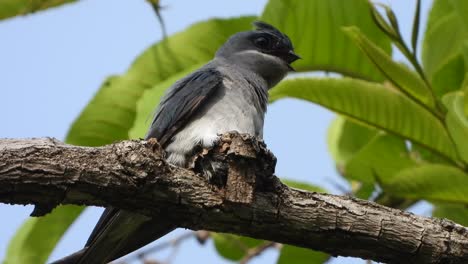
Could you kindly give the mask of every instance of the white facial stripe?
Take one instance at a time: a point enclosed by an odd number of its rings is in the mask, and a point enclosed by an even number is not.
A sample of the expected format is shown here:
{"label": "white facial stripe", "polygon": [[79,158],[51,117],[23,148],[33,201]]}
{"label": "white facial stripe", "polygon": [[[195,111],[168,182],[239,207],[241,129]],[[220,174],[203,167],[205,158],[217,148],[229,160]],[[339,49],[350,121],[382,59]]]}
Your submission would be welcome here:
{"label": "white facial stripe", "polygon": [[238,54],[245,55],[250,55],[257,56],[259,55],[264,57],[268,59],[281,60],[277,57],[269,54],[263,53],[257,50],[243,50],[245,51],[238,52]]}

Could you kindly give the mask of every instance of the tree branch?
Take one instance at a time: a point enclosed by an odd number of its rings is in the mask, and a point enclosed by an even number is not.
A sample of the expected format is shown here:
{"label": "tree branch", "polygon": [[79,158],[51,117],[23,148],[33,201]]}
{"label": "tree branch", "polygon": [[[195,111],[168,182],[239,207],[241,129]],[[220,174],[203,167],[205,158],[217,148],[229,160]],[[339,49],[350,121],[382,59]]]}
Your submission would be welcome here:
{"label": "tree branch", "polygon": [[103,206],[113,206],[147,215],[163,215],[178,226],[195,230],[201,229],[242,235],[324,251],[333,255],[351,256],[391,263],[468,263],[468,229],[447,220],[433,219],[382,206],[369,201],[343,196],[307,192],[286,187],[273,174],[276,160],[263,143],[246,136],[232,133],[223,136],[219,144],[210,151],[205,150],[194,159],[193,170],[207,172],[210,165],[216,164],[225,169],[211,171],[213,184],[192,170],[173,167],[165,162],[161,148],[155,141],[125,141],[102,147],[82,147],[66,145],[56,140],[48,138],[18,140],[14,139],[0,139],[0,202],[18,204],[36,204],[35,214],[42,214],[59,204],[77,204]]}

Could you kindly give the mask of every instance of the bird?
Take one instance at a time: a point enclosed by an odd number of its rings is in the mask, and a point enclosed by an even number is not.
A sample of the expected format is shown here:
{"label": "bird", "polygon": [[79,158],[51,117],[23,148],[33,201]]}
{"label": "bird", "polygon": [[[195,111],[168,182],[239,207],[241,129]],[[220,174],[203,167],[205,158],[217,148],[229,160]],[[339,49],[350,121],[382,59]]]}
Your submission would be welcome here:
{"label": "bird", "polygon": [[[166,92],[155,111],[154,117],[145,139],[155,138],[166,152],[166,159],[170,164],[181,167],[187,167],[189,159],[197,147],[210,148],[219,140],[219,135],[228,132],[246,133],[261,139],[263,135],[264,119],[268,102],[268,91],[282,80],[289,72],[294,70],[291,64],[301,58],[295,52],[289,37],[270,24],[260,21],[253,21],[254,30],[235,33],[217,50],[213,59],[203,66],[174,83]],[[109,206],[102,215],[91,234],[83,249],[52,263],[57,264],[99,264],[106,263],[126,255],[174,230],[177,227],[160,217],[149,217]]]}

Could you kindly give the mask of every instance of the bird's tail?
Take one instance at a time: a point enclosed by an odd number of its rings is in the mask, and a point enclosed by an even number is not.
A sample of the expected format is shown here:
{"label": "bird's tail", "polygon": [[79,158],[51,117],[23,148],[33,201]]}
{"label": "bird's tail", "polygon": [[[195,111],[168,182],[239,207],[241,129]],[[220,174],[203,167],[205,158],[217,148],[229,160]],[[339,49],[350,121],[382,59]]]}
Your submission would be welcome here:
{"label": "bird's tail", "polygon": [[175,229],[174,223],[156,217],[150,218],[146,216],[110,207],[105,210],[91,234],[84,248],[79,251],[52,263],[53,264],[104,264],[126,255],[165,235]]}

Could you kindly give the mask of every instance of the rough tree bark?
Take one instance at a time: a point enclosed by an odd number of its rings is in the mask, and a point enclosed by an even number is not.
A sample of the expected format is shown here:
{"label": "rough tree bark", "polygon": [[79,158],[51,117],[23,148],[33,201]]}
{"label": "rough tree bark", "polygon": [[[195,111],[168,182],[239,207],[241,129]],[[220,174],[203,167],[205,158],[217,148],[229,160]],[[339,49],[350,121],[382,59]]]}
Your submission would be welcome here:
{"label": "rough tree bark", "polygon": [[[163,152],[156,141],[125,141],[102,147],[82,147],[67,145],[50,138],[28,139],[0,139],[0,202],[16,204],[36,204],[35,215],[42,215],[59,204],[77,204],[103,206],[113,206],[147,215],[163,215],[181,227],[231,233],[319,250],[335,255],[359,257],[389,263],[468,263],[468,229],[450,221],[423,217],[351,197],[307,192],[286,187],[273,174],[276,160],[263,144],[247,136],[230,133],[223,136],[221,141],[214,149],[202,151],[194,160],[192,170],[173,167],[164,161]],[[207,170],[212,162],[223,164],[225,169],[214,171]],[[213,173],[211,184],[198,171]]]}

